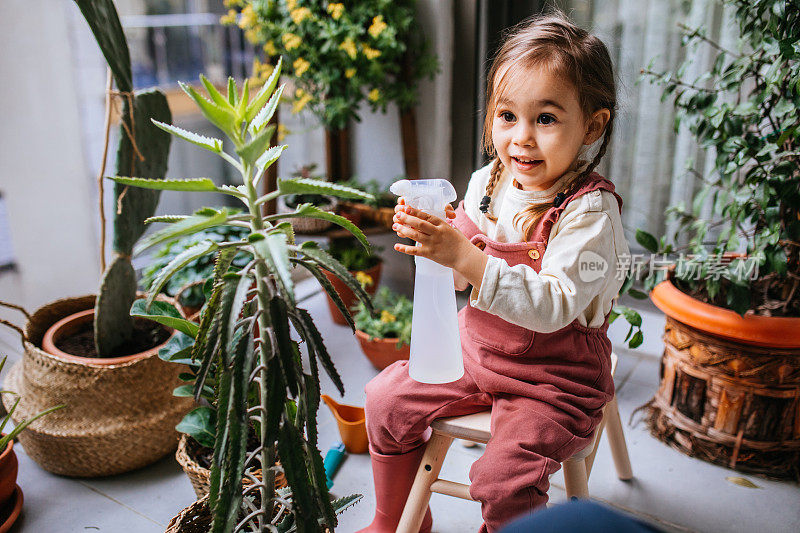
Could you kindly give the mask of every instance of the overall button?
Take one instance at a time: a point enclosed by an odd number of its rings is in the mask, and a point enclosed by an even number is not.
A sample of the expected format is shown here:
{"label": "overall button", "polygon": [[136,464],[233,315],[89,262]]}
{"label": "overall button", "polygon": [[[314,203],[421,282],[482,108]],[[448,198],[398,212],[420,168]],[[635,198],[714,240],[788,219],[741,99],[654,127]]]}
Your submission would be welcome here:
{"label": "overall button", "polygon": [[486,243],[483,241],[477,241],[475,244],[475,246],[479,248],[480,250],[484,250],[486,246]]}
{"label": "overall button", "polygon": [[528,255],[534,260],[538,260],[540,256],[539,251],[535,249],[531,249],[530,251],[529,249]]}

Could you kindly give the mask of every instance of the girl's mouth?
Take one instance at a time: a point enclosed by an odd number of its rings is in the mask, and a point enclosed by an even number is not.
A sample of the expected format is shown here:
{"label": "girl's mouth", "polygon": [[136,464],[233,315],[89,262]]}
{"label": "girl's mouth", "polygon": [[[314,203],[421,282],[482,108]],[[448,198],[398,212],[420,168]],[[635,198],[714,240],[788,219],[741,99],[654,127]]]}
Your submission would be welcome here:
{"label": "girl's mouth", "polygon": [[520,170],[525,171],[530,170],[540,165],[544,161],[539,160],[517,157],[511,157],[516,167]]}

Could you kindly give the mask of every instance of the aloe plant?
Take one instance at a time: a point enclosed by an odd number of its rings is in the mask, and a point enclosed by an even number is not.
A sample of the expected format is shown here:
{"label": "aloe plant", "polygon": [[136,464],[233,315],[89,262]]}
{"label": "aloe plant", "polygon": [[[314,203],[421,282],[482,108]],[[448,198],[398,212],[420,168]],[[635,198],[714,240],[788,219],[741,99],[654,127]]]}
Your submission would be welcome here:
{"label": "aloe plant", "polygon": [[[167,123],[171,122],[171,114],[165,95],[157,90],[149,90],[133,94],[132,73],[129,49],[113,0],[75,0],[92,31],[110,69],[122,101],[122,111],[115,173],[152,179],[163,179],[166,173],[171,137],[154,126],[151,120]],[[96,351],[99,357],[112,357],[118,348],[131,340],[135,324],[128,312],[136,296],[137,282],[131,259],[134,245],[146,229],[144,221],[154,214],[161,191],[134,188],[119,184],[114,188],[113,256],[103,274],[95,307],[94,330]]]}
{"label": "aloe plant", "polygon": [[[342,394],[344,386],[309,312],[297,306],[290,270],[301,266],[315,276],[348,318],[347,310],[321,269],[338,275],[369,306],[369,296],[347,270],[314,242],[296,243],[288,217],[323,218],[348,229],[367,250],[370,245],[361,231],[348,220],[308,204],[299,205],[294,212],[264,216],[260,206],[282,195],[314,193],[366,200],[371,196],[350,187],[304,178],[279,181],[277,190],[259,197],[257,188],[266,169],[277,160],[287,146],[269,146],[275,130],[269,123],[284,90],[276,87],[281,68],[280,62],[269,79],[252,98],[247,80],[240,91],[231,78],[225,95],[201,75],[207,97],[185,83],[180,86],[197,105],[201,113],[232,142],[233,154],[223,150],[223,139],[207,137],[154,120],[156,126],[222,158],[241,175],[241,184],[218,186],[209,178],[151,180],[119,176],[112,178],[117,184],[159,190],[218,192],[241,200],[246,212],[206,209],[189,216],[152,217],[149,221],[169,224],[140,243],[135,251],[172,239],[221,225],[241,226],[249,230],[246,238],[234,241],[202,241],[176,256],[153,280],[146,300],[138,300],[130,312],[170,325],[195,340],[177,347],[171,359],[189,358],[198,368],[192,378],[194,398],[207,397],[210,374],[216,418],[209,503],[214,516],[212,532],[228,532],[237,527],[260,531],[268,529],[276,503],[285,503],[273,489],[278,455],[293,495],[290,507],[297,532],[318,531],[321,523],[332,528],[337,524],[317,443],[316,417],[320,398],[319,370],[320,364]],[[181,318],[174,307],[154,299],[173,274],[190,262],[214,253],[216,264],[210,292],[198,324]],[[251,259],[238,273],[227,272],[232,259],[239,252],[246,253]],[[300,345],[289,333],[292,325],[307,348],[307,363],[304,368]],[[257,433],[260,446],[248,454],[246,447],[250,429]],[[254,482],[243,490],[242,476]]]}

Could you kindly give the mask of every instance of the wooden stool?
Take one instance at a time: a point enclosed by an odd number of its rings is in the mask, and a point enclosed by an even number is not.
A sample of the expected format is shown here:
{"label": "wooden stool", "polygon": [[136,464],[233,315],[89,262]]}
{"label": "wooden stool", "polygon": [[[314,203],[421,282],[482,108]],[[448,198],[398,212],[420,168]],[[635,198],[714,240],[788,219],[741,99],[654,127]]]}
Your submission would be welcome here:
{"label": "wooden stool", "polygon": [[[490,430],[491,410],[468,415],[435,419],[431,425],[433,432],[426,448],[398,526],[397,533],[417,533],[424,516],[433,492],[470,500],[469,485],[445,480],[438,477],[449,447],[455,438],[486,444],[491,436]],[[630,480],[633,476],[617,403],[615,396],[603,409],[603,416],[592,443],[562,463],[567,497],[588,498],[588,481],[601,435],[605,427],[619,480]],[[612,377],[617,363],[617,355],[611,353]]]}

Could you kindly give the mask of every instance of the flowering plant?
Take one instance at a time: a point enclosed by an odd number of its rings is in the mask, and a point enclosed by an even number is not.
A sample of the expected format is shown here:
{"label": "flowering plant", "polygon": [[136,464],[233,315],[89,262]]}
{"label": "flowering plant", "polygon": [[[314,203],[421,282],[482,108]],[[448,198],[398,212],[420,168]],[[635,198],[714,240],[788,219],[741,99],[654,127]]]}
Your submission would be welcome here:
{"label": "flowering plant", "polygon": [[373,298],[372,303],[378,315],[371,314],[367,306],[361,300],[358,304],[357,313],[353,316],[356,329],[365,333],[372,338],[379,338],[383,339],[398,338],[397,349],[406,344],[410,344],[413,309],[413,303],[405,296],[395,293],[386,287],[381,287]]}
{"label": "flowering plant", "polygon": [[[231,11],[223,19],[223,23],[236,23],[236,8],[242,8],[237,21],[249,41],[261,45],[268,60],[281,55],[285,65],[291,65],[290,75],[295,81],[293,112],[298,112],[306,107],[310,108],[328,129],[342,129],[349,119],[359,120],[357,109],[365,100],[373,111],[384,111],[388,102],[396,102],[401,109],[407,109],[416,103],[417,80],[437,72],[437,60],[430,52],[417,27],[414,0],[361,0],[345,4],[340,2],[299,0],[225,0]],[[257,61],[255,69],[265,78],[271,73],[271,65]]]}

